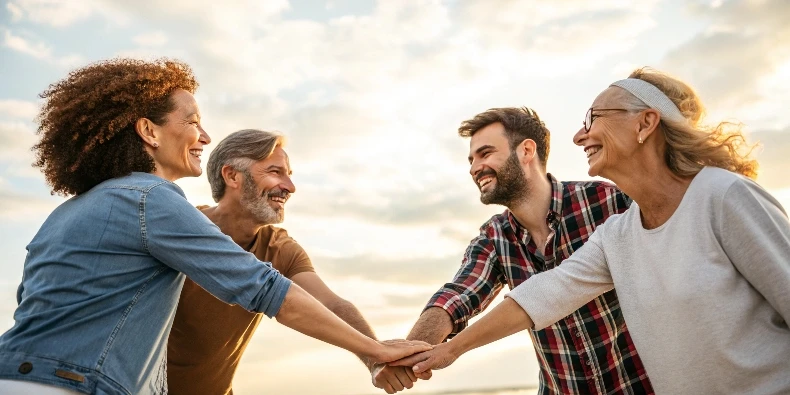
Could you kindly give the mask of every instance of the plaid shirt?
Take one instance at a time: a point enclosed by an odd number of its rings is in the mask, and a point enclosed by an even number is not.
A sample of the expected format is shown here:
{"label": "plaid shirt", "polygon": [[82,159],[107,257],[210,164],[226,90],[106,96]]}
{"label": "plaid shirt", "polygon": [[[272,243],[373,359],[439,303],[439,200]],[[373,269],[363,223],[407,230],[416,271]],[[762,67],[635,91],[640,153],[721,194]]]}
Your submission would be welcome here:
{"label": "plaid shirt", "polygon": [[[552,232],[542,253],[528,233],[508,210],[493,217],[480,228],[480,235],[472,240],[466,251],[462,265],[455,278],[436,293],[426,307],[441,307],[449,313],[454,323],[454,334],[462,330],[470,319],[488,306],[506,283],[512,289],[533,275],[550,269],[560,264],[585,243],[596,227],[601,224],[610,216],[625,211],[631,203],[630,199],[611,184],[600,182],[559,182],[549,174],[553,197],[546,220]],[[540,367],[539,393],[616,394],[653,394],[653,389],[624,322],[616,294],[613,290],[600,296],[575,312],[543,330],[530,331]]]}

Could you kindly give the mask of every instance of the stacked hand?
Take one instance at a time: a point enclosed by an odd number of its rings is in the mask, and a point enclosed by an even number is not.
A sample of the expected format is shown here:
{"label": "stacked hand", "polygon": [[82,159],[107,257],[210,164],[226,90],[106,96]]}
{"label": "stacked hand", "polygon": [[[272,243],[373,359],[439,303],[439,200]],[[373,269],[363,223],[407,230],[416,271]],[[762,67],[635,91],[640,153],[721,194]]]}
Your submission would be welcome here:
{"label": "stacked hand", "polygon": [[392,367],[412,367],[412,371],[419,377],[426,372],[430,373],[432,369],[442,369],[447,367],[453,363],[458,357],[453,351],[450,341],[435,346],[430,350],[415,354],[387,364]]}
{"label": "stacked hand", "polygon": [[409,389],[413,387],[413,383],[420,379],[429,380],[432,374],[429,370],[416,375],[410,366],[389,366],[385,363],[397,360],[402,361],[405,357],[418,354],[432,348],[428,343],[418,341],[390,340],[379,343],[389,348],[393,349],[392,353],[401,353],[396,357],[384,356],[375,358],[382,363],[375,363],[371,368],[372,385],[385,390],[389,394],[393,394],[404,389]]}
{"label": "stacked hand", "polygon": [[378,341],[379,345],[375,350],[371,350],[370,356],[374,363],[385,363],[401,359],[417,353],[423,352],[432,349],[431,345],[423,341],[395,339],[397,340]]}
{"label": "stacked hand", "polygon": [[458,356],[453,353],[449,343],[445,343],[434,346],[431,350],[416,353],[386,364],[377,364],[372,367],[371,372],[373,385],[384,390],[389,394],[393,394],[404,389],[409,389],[413,387],[413,383],[420,379],[427,380],[432,377],[432,369],[441,369],[445,368],[454,362]]}

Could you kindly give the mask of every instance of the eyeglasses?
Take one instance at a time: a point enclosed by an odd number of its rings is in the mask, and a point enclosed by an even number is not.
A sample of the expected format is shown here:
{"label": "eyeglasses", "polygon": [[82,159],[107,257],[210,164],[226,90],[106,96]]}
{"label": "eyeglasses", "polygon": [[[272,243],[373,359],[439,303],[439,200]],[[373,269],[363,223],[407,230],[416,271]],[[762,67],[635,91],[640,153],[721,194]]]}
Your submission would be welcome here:
{"label": "eyeglasses", "polygon": [[607,111],[630,111],[626,109],[595,109],[591,107],[587,112],[583,124],[586,132],[590,131],[592,123],[596,118],[602,116],[594,114],[594,112]]}

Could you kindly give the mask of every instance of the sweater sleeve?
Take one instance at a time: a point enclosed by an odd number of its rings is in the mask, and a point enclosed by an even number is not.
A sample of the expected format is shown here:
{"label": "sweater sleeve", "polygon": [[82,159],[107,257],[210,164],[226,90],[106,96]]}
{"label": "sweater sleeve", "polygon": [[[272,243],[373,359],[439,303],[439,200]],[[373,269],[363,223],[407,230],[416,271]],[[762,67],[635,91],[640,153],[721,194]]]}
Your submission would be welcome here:
{"label": "sweater sleeve", "polygon": [[721,245],[731,262],[744,277],[767,301],[783,318],[785,322],[790,322],[790,224],[786,213],[778,202],[766,191],[757,184],[748,179],[739,179],[730,186],[722,198],[718,224],[718,229]]}
{"label": "sweater sleeve", "polygon": [[538,274],[516,287],[506,295],[518,303],[527,313],[533,321],[535,330],[543,329],[570,314],[598,296],[612,289],[613,283],[602,245],[603,232],[608,223],[604,223],[598,227],[585,244],[555,268]]}

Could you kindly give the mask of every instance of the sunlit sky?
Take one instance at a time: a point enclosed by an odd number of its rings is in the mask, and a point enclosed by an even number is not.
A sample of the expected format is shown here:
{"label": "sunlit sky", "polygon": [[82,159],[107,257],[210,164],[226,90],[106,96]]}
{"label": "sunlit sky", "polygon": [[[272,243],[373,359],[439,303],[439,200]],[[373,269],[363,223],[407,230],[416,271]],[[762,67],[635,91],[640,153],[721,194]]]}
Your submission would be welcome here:
{"label": "sunlit sky", "polygon": [[[171,57],[190,63],[201,85],[197,93],[205,127],[215,143],[234,130],[251,127],[285,133],[297,191],[287,205],[285,229],[307,249],[319,273],[337,293],[356,304],[382,338],[404,337],[435,290],[454,275],[467,244],[488,217],[503,208],[481,205],[467,169],[468,142],[455,134],[459,123],[490,107],[529,106],[536,110],[553,133],[549,169],[558,179],[587,180],[585,154],[571,141],[594,97],[612,81],[626,77],[633,68],[647,65],[683,78],[697,89],[709,109],[709,120],[738,119],[762,146],[757,152],[762,166],[759,182],[790,208],[790,178],[786,174],[790,160],[790,124],[786,107],[790,100],[790,2],[782,0],[750,1],[473,0],[467,1],[217,1],[2,0],[0,12],[0,246],[0,332],[10,327],[26,246],[46,217],[64,198],[51,195],[40,172],[32,166],[39,93],[74,69],[93,61],[119,56],[146,58]],[[262,323],[240,366],[234,387],[237,394],[376,394],[365,367],[351,354],[288,330],[272,320]],[[419,382],[412,392],[537,384],[537,362],[527,333],[522,333],[466,355],[428,382]],[[206,177],[178,180],[193,204],[212,204]]]}

